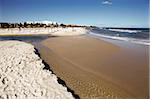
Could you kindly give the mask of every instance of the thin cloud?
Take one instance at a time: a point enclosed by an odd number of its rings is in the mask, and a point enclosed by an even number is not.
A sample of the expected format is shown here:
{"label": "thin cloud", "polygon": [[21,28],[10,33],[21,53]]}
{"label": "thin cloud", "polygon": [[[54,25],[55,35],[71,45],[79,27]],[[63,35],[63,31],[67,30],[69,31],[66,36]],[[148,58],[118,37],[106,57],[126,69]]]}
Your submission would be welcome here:
{"label": "thin cloud", "polygon": [[102,4],[107,5],[112,5],[112,2],[110,0],[106,0],[102,2]]}

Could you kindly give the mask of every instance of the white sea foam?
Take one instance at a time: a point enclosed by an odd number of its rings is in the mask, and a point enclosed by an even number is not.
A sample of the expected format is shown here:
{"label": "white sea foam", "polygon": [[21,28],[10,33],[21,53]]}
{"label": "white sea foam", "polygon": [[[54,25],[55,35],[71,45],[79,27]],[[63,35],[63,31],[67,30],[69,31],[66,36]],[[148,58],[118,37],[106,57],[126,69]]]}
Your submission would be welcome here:
{"label": "white sea foam", "polygon": [[91,35],[102,37],[116,40],[127,41],[133,43],[146,45],[150,45],[150,40],[144,40],[131,38],[125,37],[121,37],[111,36],[99,34],[91,32],[88,34],[93,34]]}
{"label": "white sea foam", "polygon": [[130,30],[118,29],[108,29],[106,30],[118,32],[122,32],[135,33],[140,32],[142,31],[136,30]]}

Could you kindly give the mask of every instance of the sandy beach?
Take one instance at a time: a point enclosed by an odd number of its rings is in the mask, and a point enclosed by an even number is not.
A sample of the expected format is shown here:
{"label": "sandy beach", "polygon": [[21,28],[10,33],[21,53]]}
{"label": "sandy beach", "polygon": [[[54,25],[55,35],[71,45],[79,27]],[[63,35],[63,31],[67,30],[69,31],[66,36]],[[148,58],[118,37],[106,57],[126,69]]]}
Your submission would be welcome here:
{"label": "sandy beach", "polygon": [[149,10],[150,4],[149,0],[1,0],[0,3],[0,99],[150,99],[150,30]]}
{"label": "sandy beach", "polygon": [[[50,76],[47,76],[47,78],[43,78],[50,82],[42,83],[46,81],[45,80],[38,82],[42,85],[39,86],[47,86],[47,93],[43,94],[38,93],[39,91],[44,92],[43,89],[37,89],[39,84],[35,84],[35,90],[39,90],[37,92],[33,92],[26,84],[20,84],[20,87],[24,85],[27,91],[31,91],[28,96],[28,97],[33,96],[31,94],[35,94],[42,98],[44,97],[46,98],[60,96],[56,93],[61,93],[60,98],[66,99],[67,98],[73,98],[71,93],[67,92],[66,87],[58,87],[63,85],[59,84],[58,83],[57,77],[63,80],[75,98],[88,99],[148,99],[149,95],[149,59],[148,54],[149,46],[147,45],[138,44],[125,41],[115,40],[107,38],[96,36],[88,33],[89,31],[83,28],[67,29],[61,29],[61,31],[49,32],[43,28],[41,30],[49,34],[42,34],[36,33],[33,35],[29,28],[21,31],[25,31],[20,33],[19,34],[19,30],[17,33],[13,32],[15,34],[0,33],[2,34],[0,39],[5,41],[0,42],[1,53],[1,61],[3,65],[0,66],[7,68],[7,65],[5,65],[5,61],[9,59],[8,55],[3,54],[8,51],[10,57],[14,57],[12,61],[16,61],[19,65],[18,60],[23,61],[21,57],[30,57],[24,60],[28,63],[31,59],[38,63],[33,66],[30,66],[34,64],[25,64],[27,65],[19,64],[22,66],[27,66],[26,69],[32,68],[28,79],[21,76],[26,76],[28,72],[21,69],[18,69],[18,65],[14,65],[12,66],[18,70],[15,72],[21,73],[20,79],[18,82],[23,80],[27,80],[31,81],[30,78],[32,78],[37,81],[34,76],[33,72],[39,71],[47,75],[49,74],[41,68],[43,66],[42,61],[35,53],[34,45],[39,50],[40,56],[49,66],[49,68],[56,74],[51,74],[51,71],[50,71]],[[10,77],[3,69],[4,74],[8,75],[8,83],[11,78],[14,82],[10,85],[8,84],[9,88],[13,89],[12,85],[15,81],[16,77]],[[16,40],[21,40],[25,42],[32,43],[33,45],[28,44],[19,42],[6,42],[11,39]],[[17,97],[24,97],[24,89],[19,89],[16,85],[15,89],[20,92],[23,92]],[[5,97],[9,96],[13,96],[9,94],[4,90],[0,96]],[[1,84],[4,89],[7,84],[3,84],[3,76]],[[53,85],[52,81],[56,82],[56,88],[53,89]],[[38,75],[39,79],[45,77],[44,75]],[[33,85],[29,81],[28,86]],[[16,52],[16,48],[18,53],[19,54],[12,54]],[[2,60],[4,56],[7,56],[4,60]],[[36,32],[36,29],[31,30]],[[52,75],[54,78],[50,79]],[[57,90],[63,90],[63,92],[59,91]],[[8,50],[2,50],[6,48]],[[54,91],[49,91],[49,89],[52,90]],[[29,31],[29,33],[25,33]],[[37,68],[36,66],[40,66]],[[29,54],[32,53],[32,55]],[[16,94],[12,93],[14,95]],[[74,96],[77,95],[77,97]]]}
{"label": "sandy beach", "polygon": [[[124,43],[113,44],[108,41],[103,40],[91,37],[87,35],[82,36],[62,37],[58,37],[50,38],[37,45],[42,58],[49,64],[50,64],[52,69],[57,76],[64,80],[68,86],[72,89],[83,99],[112,99],[116,98],[121,99],[148,99],[148,92],[149,94],[148,87],[149,74],[148,53],[148,46],[130,43],[128,47],[123,46]],[[130,42],[125,42],[128,43]]]}

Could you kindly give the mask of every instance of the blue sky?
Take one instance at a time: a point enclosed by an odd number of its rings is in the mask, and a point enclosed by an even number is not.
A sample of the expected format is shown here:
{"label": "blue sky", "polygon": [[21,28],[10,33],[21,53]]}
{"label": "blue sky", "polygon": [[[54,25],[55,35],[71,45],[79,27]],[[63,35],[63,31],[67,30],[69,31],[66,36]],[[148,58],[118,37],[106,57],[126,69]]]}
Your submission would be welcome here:
{"label": "blue sky", "polygon": [[45,20],[54,21],[59,23],[74,24],[88,25],[105,26],[126,27],[148,27],[148,20],[149,0],[0,0],[0,22],[14,22],[35,21],[39,21]]}

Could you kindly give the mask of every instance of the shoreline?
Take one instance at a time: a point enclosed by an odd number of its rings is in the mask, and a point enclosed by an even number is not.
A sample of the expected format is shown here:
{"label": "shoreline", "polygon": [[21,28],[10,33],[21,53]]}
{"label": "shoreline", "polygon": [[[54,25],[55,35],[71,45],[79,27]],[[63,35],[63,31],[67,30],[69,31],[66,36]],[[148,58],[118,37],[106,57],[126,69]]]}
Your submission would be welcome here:
{"label": "shoreline", "polygon": [[108,39],[117,40],[127,42],[135,44],[139,44],[142,45],[150,46],[150,42],[148,38],[148,40],[140,39],[130,38],[126,37],[122,37],[112,36],[99,34],[92,32],[88,33],[92,36],[96,36],[97,38],[101,38]]}

